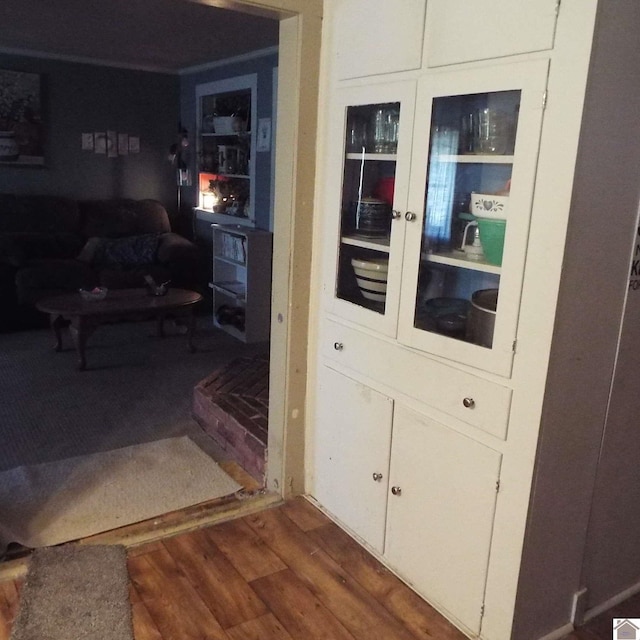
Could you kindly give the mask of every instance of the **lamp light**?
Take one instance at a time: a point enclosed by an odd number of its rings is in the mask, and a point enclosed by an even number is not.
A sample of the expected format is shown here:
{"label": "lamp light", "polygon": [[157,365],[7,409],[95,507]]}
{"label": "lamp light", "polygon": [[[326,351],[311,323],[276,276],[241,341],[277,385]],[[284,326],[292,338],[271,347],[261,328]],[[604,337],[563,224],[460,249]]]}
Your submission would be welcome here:
{"label": "lamp light", "polygon": [[202,207],[205,209],[213,209],[218,202],[218,198],[216,193],[212,191],[206,191],[202,192],[201,191]]}

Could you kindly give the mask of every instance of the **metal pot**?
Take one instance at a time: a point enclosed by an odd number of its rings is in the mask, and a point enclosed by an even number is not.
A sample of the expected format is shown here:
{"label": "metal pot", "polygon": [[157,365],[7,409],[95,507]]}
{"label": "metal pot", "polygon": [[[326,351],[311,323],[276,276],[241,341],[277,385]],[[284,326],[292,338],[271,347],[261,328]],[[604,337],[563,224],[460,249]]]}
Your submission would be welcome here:
{"label": "metal pot", "polygon": [[473,292],[471,300],[471,306],[467,320],[466,339],[470,342],[486,347],[491,348],[492,346],[497,305],[498,297],[498,289],[486,289]]}

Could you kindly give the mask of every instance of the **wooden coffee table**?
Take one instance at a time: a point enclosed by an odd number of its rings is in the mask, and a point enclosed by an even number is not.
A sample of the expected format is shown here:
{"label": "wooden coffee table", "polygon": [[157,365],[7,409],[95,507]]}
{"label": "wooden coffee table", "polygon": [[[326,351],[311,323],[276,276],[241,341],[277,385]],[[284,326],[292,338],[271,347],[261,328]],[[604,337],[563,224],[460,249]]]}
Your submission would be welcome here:
{"label": "wooden coffee table", "polygon": [[157,319],[159,336],[164,337],[163,322],[167,315],[187,317],[187,345],[190,352],[196,351],[193,342],[195,305],[203,299],[198,292],[177,288],[169,289],[164,296],[152,296],[147,289],[133,289],[110,290],[104,300],[96,301],[84,301],[79,292],[52,296],[39,301],[36,306],[40,311],[49,314],[51,326],[55,335],[55,351],[62,351],[62,329],[66,322],[70,321],[70,332],[79,357],[78,368],[83,371],[86,367],[85,349],[87,340],[100,324],[120,320]]}

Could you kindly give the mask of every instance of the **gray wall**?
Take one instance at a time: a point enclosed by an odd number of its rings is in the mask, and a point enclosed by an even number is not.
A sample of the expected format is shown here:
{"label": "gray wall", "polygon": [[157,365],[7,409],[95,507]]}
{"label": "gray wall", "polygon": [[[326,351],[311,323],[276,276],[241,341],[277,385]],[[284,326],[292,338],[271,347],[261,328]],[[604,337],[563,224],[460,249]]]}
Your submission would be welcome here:
{"label": "gray wall", "polygon": [[[278,64],[278,57],[275,53],[269,55],[210,68],[204,71],[182,75],[180,86],[180,99],[182,123],[188,130],[191,147],[195,151],[196,111],[195,89],[198,84],[221,80],[247,74],[256,73],[258,77],[257,118],[272,118],[273,83],[273,70]],[[256,153],[256,190],[255,207],[256,223],[259,228],[269,229],[271,200],[271,151]],[[197,205],[197,174],[195,153],[191,153],[190,167],[193,177],[193,186],[181,189],[184,208],[189,208]],[[272,130],[272,144],[276,132]]]}
{"label": "gray wall", "polygon": [[[79,198],[99,198],[122,197],[159,199],[171,212],[176,208],[176,185],[173,168],[167,158],[169,146],[175,140],[179,115],[179,78],[175,75],[136,71],[54,60],[0,54],[0,68],[42,74],[43,116],[45,123],[45,164],[44,168],[0,166],[0,192],[56,194]],[[80,143],[82,132],[100,132],[113,130],[140,136],[140,154],[115,158],[82,151]]]}
{"label": "gray wall", "polygon": [[[513,631],[514,640],[537,639],[570,622],[573,595],[584,587],[593,592],[586,602],[589,607],[640,579],[637,544],[640,520],[637,504],[640,488],[636,457],[640,449],[637,434],[637,375],[636,350],[640,342],[637,325],[624,327],[625,358],[617,362],[625,367],[616,371],[620,326],[623,315],[632,253],[636,238],[638,201],[640,196],[640,120],[637,113],[640,102],[640,53],[636,26],[640,25],[640,4],[635,0],[601,0],[584,112],[566,250],[548,378]],[[614,507],[618,523],[623,522],[631,542],[619,546],[613,531],[598,521],[594,529],[590,522],[596,477],[600,473],[600,495],[621,495]],[[604,475],[598,466],[615,370],[616,394],[609,417],[617,423],[617,447]],[[593,564],[585,573],[584,566],[588,537],[590,550],[601,548],[614,562]],[[635,473],[616,473],[616,460],[626,459],[635,461]],[[623,496],[630,495],[628,510]],[[635,310],[627,318],[633,323]],[[624,385],[633,386],[624,393]]]}

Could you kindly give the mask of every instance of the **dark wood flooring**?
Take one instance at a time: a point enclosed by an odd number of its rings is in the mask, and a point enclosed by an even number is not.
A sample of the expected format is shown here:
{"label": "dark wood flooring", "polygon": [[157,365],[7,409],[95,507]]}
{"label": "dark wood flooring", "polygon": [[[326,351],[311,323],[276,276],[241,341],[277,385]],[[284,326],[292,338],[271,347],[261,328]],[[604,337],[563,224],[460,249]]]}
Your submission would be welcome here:
{"label": "dark wood flooring", "polygon": [[[129,548],[128,563],[135,640],[463,640],[465,636],[408,588],[338,527],[302,497],[280,505],[234,519]],[[22,577],[0,582],[0,640],[7,640],[18,608]],[[611,616],[609,611],[569,636],[565,640],[611,640]],[[640,599],[616,608],[613,616],[637,616]]]}

